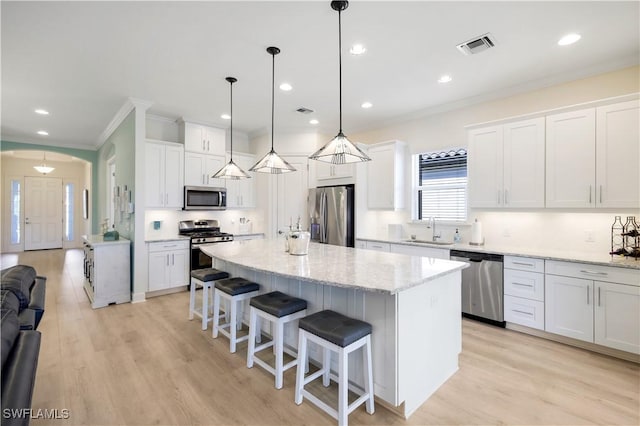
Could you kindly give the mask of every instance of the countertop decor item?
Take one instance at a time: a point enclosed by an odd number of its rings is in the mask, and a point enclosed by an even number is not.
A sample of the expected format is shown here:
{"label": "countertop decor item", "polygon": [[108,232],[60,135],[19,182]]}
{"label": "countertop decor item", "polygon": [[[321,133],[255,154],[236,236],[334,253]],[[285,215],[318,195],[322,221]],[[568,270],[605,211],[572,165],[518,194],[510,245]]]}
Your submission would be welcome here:
{"label": "countertop decor item", "polygon": [[623,255],[627,252],[624,249],[624,238],[622,235],[624,227],[621,221],[621,216],[615,216],[613,224],[611,228],[611,248],[610,255]]}
{"label": "countertop decor item", "polygon": [[266,49],[269,54],[272,55],[272,92],[271,115],[271,149],[265,156],[249,169],[251,171],[265,173],[278,174],[297,171],[297,170],[276,153],[274,149],[274,106],[275,68],[275,55],[280,54],[280,49],[272,46]]}
{"label": "countertop decor item", "polygon": [[482,235],[482,225],[480,221],[476,218],[472,226],[471,240],[470,240],[469,244],[479,246],[484,245],[484,239]]}
{"label": "countertop decor item", "polygon": [[339,112],[340,122],[338,134],[328,143],[309,157],[311,159],[325,162],[333,164],[342,164],[362,162],[371,160],[365,153],[356,146],[344,135],[342,127],[342,60],[341,37],[341,12],[347,9],[348,5],[348,1],[331,1],[331,7],[338,12],[338,17],[339,65]]}
{"label": "countertop decor item", "polygon": [[215,173],[212,177],[215,178],[232,179],[236,180],[246,178],[252,178],[247,173],[234,163],[233,158],[233,83],[237,82],[237,79],[233,77],[226,77],[225,80],[230,83],[230,155],[230,161],[222,168]]}

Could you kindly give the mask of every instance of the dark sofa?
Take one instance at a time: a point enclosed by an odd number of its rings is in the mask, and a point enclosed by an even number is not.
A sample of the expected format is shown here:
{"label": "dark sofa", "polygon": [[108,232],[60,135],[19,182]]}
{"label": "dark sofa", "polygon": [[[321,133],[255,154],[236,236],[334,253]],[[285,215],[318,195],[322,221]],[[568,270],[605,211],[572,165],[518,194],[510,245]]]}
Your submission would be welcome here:
{"label": "dark sofa", "polygon": [[22,265],[18,265],[0,271],[0,293],[1,339],[2,343],[1,354],[2,361],[1,420],[1,425],[29,425],[30,411],[40,347],[41,336],[40,332],[36,330],[44,314],[46,278],[37,275],[33,267]]}

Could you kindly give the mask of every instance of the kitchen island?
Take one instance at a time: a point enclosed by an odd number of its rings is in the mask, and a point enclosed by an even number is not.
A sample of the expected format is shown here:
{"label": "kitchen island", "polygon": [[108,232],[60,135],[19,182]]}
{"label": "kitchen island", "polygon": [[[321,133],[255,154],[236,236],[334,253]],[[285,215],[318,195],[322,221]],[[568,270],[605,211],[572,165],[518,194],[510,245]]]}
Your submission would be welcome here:
{"label": "kitchen island", "polygon": [[[307,256],[290,256],[284,249],[284,240],[252,240],[201,246],[202,251],[213,258],[214,267],[259,283],[263,293],[276,290],[307,300],[309,314],[325,309],[330,309],[372,324],[373,368],[375,396],[407,418],[435,392],[458,368],[458,356],[461,351],[461,271],[467,264],[460,262],[312,243]],[[363,380],[359,357],[352,357],[349,380],[354,386],[361,387]],[[297,344],[297,329],[290,327],[285,332],[285,345],[295,348]],[[312,360],[321,360],[321,354],[313,346],[308,353]],[[271,334],[267,323],[262,331]]]}

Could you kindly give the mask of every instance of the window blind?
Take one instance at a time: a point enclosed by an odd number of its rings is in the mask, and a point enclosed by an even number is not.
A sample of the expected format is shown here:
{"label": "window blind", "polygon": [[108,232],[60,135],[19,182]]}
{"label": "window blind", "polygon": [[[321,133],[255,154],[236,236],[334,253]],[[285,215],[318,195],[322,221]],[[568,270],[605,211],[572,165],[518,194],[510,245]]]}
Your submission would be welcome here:
{"label": "window blind", "polygon": [[434,217],[440,220],[465,221],[467,213],[467,151],[461,148],[447,151],[427,153],[418,156],[418,220]]}

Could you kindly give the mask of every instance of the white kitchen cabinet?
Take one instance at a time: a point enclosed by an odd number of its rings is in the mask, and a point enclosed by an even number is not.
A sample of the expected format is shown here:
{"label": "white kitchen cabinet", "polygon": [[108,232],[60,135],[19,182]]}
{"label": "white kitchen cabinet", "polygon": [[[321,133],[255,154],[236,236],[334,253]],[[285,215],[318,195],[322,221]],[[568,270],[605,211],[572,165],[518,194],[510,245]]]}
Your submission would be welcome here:
{"label": "white kitchen cabinet", "polygon": [[468,164],[469,202],[471,207],[480,208],[527,208],[544,207],[545,137],[545,120],[543,117],[508,123],[501,125],[469,130],[468,146],[469,157]]}
{"label": "white kitchen cabinet", "polygon": [[172,241],[153,242],[148,244],[148,291],[154,291],[167,289],[177,287],[189,285],[189,269],[190,253],[188,240],[176,240]]}
{"label": "white kitchen cabinet", "polygon": [[527,258],[510,256],[504,256],[504,315],[505,321],[537,329],[544,330],[545,300],[544,296],[545,288],[544,263],[542,259]]}
{"label": "white kitchen cabinet", "polygon": [[629,208],[637,209],[640,205],[640,167],[638,162],[640,158],[640,100],[635,100],[596,108],[596,183],[598,192],[596,203],[596,207]]}
{"label": "white kitchen cabinet", "polygon": [[373,250],[380,251],[389,252],[390,250],[390,244],[388,243],[373,241],[366,241],[365,244],[365,248],[369,250]]}
{"label": "white kitchen cabinet", "polygon": [[360,240],[358,238],[355,242],[355,248],[364,249],[366,249],[366,243],[368,243],[364,240]]}
{"label": "white kitchen cabinet", "polygon": [[405,191],[405,180],[406,146],[403,142],[395,141],[390,141],[369,146],[368,154],[371,159],[367,164],[367,203],[369,209],[392,210],[401,209],[405,207],[404,193]]}
{"label": "white kitchen cabinet", "polygon": [[420,246],[401,244],[390,244],[390,252],[395,253],[439,259],[450,260],[450,250],[448,249],[434,247],[424,246]]}
{"label": "white kitchen cabinet", "polygon": [[145,148],[145,187],[146,207],[157,208],[173,208],[178,209],[182,208],[183,202],[184,170],[184,149],[183,145],[168,142],[147,140]]}
{"label": "white kitchen cabinet", "polygon": [[185,185],[215,187],[225,187],[226,183],[224,179],[219,179],[211,177],[226,164],[224,156],[203,154],[191,152],[185,152]]}
{"label": "white kitchen cabinet", "polygon": [[633,353],[640,354],[640,286],[637,270],[624,268],[556,261],[546,261],[545,289],[545,330],[554,333]]}
{"label": "white kitchen cabinet", "polygon": [[[249,168],[253,166],[256,161],[254,155],[241,153],[234,153],[233,156],[234,163],[251,176],[251,178],[235,179],[231,179],[227,180],[227,207],[240,209],[245,208],[255,208],[255,173],[249,172]],[[229,158],[226,159],[228,163]]]}
{"label": "white kitchen cabinet", "polygon": [[85,272],[84,289],[91,303],[91,307],[95,309],[113,304],[125,303],[131,301],[130,274],[130,241],[124,238],[114,241],[105,241],[102,235],[83,236],[85,259]]}
{"label": "white kitchen cabinet", "polygon": [[183,122],[180,126],[180,130],[179,134],[185,147],[185,151],[192,152],[224,156],[225,152],[226,134],[224,129],[214,128],[193,123]]}
{"label": "white kitchen cabinet", "polygon": [[355,164],[351,163],[349,164],[337,165],[320,161],[310,162],[310,168],[314,168],[310,171],[310,175],[315,176],[316,185],[314,186],[333,185],[335,181],[340,181],[340,184],[354,183],[355,171]]}

